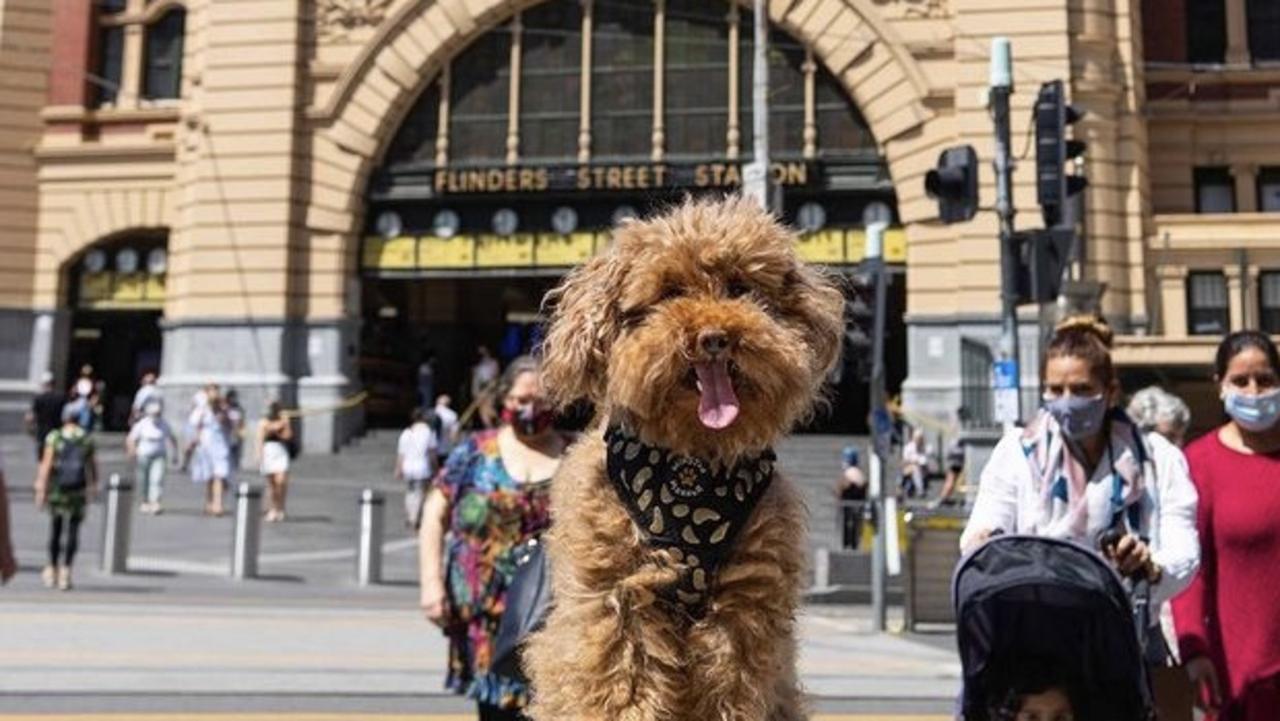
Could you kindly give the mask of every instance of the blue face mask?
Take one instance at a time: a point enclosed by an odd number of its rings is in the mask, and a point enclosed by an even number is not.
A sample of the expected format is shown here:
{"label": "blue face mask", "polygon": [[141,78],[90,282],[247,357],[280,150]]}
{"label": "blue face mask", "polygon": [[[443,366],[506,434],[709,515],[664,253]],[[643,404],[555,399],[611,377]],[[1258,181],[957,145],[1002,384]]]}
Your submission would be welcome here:
{"label": "blue face mask", "polygon": [[1106,416],[1107,400],[1104,394],[1091,397],[1066,396],[1044,401],[1044,407],[1054,418],[1067,438],[1077,441],[1090,437],[1100,431]]}
{"label": "blue face mask", "polygon": [[1280,416],[1280,389],[1254,396],[1231,391],[1227,392],[1223,395],[1224,408],[1227,414],[1241,427],[1251,432],[1264,432],[1275,426]]}

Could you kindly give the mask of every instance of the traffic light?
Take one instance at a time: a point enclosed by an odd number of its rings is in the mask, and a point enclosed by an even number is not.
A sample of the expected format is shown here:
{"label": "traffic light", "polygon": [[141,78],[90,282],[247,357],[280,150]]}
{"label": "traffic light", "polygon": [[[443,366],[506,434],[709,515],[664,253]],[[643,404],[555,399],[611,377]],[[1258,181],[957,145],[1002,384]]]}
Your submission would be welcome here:
{"label": "traffic light", "polygon": [[1019,299],[1019,305],[1050,302],[1056,300],[1061,290],[1062,280],[1066,269],[1072,258],[1072,250],[1075,239],[1075,230],[1071,228],[1050,228],[1016,232],[1014,238],[1019,250],[1020,264],[1017,290]]}
{"label": "traffic light", "polygon": [[965,145],[946,149],[939,158],[935,169],[928,171],[925,177],[925,189],[928,196],[938,201],[940,219],[946,224],[967,221],[973,218],[976,213],[978,204],[978,166],[976,153],[972,146]]}
{"label": "traffic light", "polygon": [[1064,209],[1088,185],[1085,177],[1067,174],[1067,162],[1083,155],[1086,149],[1086,142],[1066,138],[1068,127],[1082,118],[1083,112],[1066,103],[1063,82],[1057,79],[1041,86],[1035,107],[1037,196],[1046,227],[1062,225],[1066,217]]}
{"label": "traffic light", "polygon": [[845,300],[845,362],[847,370],[853,373],[858,380],[865,382],[870,378],[873,344],[874,322],[874,275],[854,275],[851,280],[849,297]]}

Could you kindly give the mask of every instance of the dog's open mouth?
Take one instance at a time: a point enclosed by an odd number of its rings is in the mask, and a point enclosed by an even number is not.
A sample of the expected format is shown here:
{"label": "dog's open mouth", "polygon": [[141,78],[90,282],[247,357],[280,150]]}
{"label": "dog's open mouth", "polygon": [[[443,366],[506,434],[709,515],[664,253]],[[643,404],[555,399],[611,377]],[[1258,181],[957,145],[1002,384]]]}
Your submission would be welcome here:
{"label": "dog's open mouth", "polygon": [[724,360],[694,363],[694,370],[696,377],[695,384],[700,396],[698,411],[699,418],[703,425],[714,430],[721,430],[732,424],[739,414],[740,406],[735,391],[729,363]]}

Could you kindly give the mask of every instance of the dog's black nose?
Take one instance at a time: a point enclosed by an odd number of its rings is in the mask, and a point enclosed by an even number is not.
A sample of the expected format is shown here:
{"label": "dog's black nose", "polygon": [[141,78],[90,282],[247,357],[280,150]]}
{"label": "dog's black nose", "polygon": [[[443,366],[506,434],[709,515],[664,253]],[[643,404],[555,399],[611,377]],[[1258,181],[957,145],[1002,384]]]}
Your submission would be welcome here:
{"label": "dog's black nose", "polygon": [[725,352],[729,348],[730,342],[728,334],[720,330],[704,330],[699,335],[699,343],[701,348],[707,353],[712,356],[717,356]]}

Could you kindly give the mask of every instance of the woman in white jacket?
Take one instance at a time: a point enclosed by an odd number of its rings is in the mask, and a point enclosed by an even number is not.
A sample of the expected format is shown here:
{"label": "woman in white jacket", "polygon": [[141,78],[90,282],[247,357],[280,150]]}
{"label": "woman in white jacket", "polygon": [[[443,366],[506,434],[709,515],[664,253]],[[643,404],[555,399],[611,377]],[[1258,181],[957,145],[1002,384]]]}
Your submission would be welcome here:
{"label": "woman in white jacket", "polygon": [[1110,355],[1111,331],[1095,318],[1073,318],[1059,325],[1043,356],[1041,371],[1044,406],[1026,428],[1009,433],[998,443],[982,473],[974,508],[960,542],[963,552],[971,551],[995,533],[1031,534],[1073,540],[1094,548],[1107,531],[1120,530],[1119,542],[1103,550],[1121,574],[1150,580],[1153,606],[1170,599],[1188,586],[1199,563],[1199,543],[1195,525],[1197,494],[1189,478],[1185,459],[1173,444],[1152,441],[1116,406],[1121,392]]}

